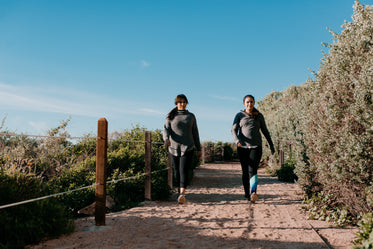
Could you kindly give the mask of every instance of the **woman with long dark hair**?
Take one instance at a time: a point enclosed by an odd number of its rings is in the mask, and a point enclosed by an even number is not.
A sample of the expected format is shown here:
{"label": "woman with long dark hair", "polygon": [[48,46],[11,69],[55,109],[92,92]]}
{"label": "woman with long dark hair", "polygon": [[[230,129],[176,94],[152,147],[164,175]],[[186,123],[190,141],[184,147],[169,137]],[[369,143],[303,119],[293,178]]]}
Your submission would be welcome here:
{"label": "woman with long dark hair", "polygon": [[188,181],[188,170],[191,166],[194,149],[197,149],[199,157],[201,154],[201,147],[196,119],[193,113],[189,112],[186,108],[188,102],[187,98],[184,94],[176,95],[175,102],[176,107],[169,112],[167,116],[163,131],[163,138],[172,158],[176,183],[175,183],[178,188],[178,201],[181,205],[186,201],[185,192]]}
{"label": "woman with long dark hair", "polygon": [[242,180],[246,198],[254,204],[258,198],[257,193],[257,185],[258,181],[257,172],[262,155],[262,139],[260,131],[262,132],[269,144],[272,154],[275,152],[274,146],[265,122],[264,116],[254,107],[255,103],[255,98],[251,95],[246,95],[243,99],[243,104],[245,109],[236,114],[233,124],[232,133],[234,140],[237,145],[237,149],[242,169]]}

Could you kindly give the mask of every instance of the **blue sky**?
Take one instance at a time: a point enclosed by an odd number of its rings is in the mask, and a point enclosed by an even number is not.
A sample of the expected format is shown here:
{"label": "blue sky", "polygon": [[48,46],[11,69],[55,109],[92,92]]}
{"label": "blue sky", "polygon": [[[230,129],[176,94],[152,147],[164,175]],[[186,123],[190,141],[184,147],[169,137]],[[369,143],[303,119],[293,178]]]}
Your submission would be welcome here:
{"label": "blue sky", "polygon": [[[150,130],[162,129],[166,115],[174,106],[174,97],[183,92],[189,99],[188,109],[196,115],[202,141],[232,141],[230,130],[234,116],[242,107],[242,96],[251,93],[259,100],[272,91],[284,90],[290,85],[300,85],[312,76],[308,69],[318,71],[323,48],[322,42],[331,42],[332,36],[326,28],[339,32],[344,21],[351,21],[354,0],[315,0],[311,1],[283,0],[252,1],[248,0],[125,0],[121,1],[71,0],[0,0],[0,121],[6,116],[4,129],[19,133],[45,135],[48,130],[58,126],[62,120],[71,119],[67,129],[73,137],[96,133],[97,120],[104,116],[109,122],[109,132],[126,130],[137,124]],[[361,4],[372,4],[372,0],[364,0]]]}

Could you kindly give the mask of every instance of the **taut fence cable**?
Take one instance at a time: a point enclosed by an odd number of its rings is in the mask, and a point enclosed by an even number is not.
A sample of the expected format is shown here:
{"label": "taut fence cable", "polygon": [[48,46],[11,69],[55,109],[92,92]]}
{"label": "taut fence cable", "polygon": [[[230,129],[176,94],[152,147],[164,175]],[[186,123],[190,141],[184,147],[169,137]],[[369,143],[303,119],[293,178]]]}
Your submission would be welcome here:
{"label": "taut fence cable", "polygon": [[[4,205],[0,206],[0,209],[3,209],[16,206],[33,202],[58,196],[71,193],[82,190],[94,187],[100,184],[96,183],[91,185],[82,187],[75,189],[62,192],[45,196],[40,197],[22,201],[14,203]],[[139,175],[128,177],[117,179],[115,179],[108,181],[107,180],[107,184],[116,183],[122,181],[124,181],[139,178],[147,175],[144,173]],[[161,172],[167,170],[167,168],[164,169],[156,171],[153,171],[152,174],[155,173]]]}
{"label": "taut fence cable", "polygon": [[62,136],[58,136],[40,135],[36,135],[22,134],[8,133],[4,132],[0,132],[0,136],[6,136],[23,137],[33,137],[46,138],[63,139],[79,139],[94,138],[92,137],[74,137]]}
{"label": "taut fence cable", "polygon": [[[10,133],[4,132],[0,132],[0,136],[5,136],[22,137],[26,137],[45,138],[64,139],[95,139],[98,137],[90,136],[78,137],[62,136],[58,136],[40,135],[22,134]],[[138,143],[144,143],[147,141],[143,140],[119,140],[123,142]],[[151,144],[155,144],[162,145],[165,143],[161,142],[151,142]],[[107,140],[115,140],[110,138]]]}
{"label": "taut fence cable", "polygon": [[[106,197],[106,185],[137,178],[141,177],[145,177],[145,200],[151,200],[151,178],[153,174],[167,170],[168,185],[171,189],[173,186],[173,178],[172,159],[170,153],[168,153],[167,167],[156,171],[151,171],[151,155],[152,145],[164,145],[164,142],[153,142],[151,138],[152,134],[150,131],[145,131],[144,141],[126,139],[126,140],[119,138],[115,139],[108,136],[108,121],[104,118],[99,118],[97,125],[97,136],[91,136],[89,135],[80,137],[62,136],[17,134],[9,132],[0,132],[0,137],[28,137],[52,139],[64,139],[68,140],[77,139],[96,139],[96,182],[90,185],[58,193],[13,203],[7,204],[0,206],[0,210],[3,209],[20,205],[63,195],[90,188],[95,188],[95,218],[97,226],[105,225]],[[133,176],[107,181],[107,156],[110,140],[119,140],[120,142],[137,143],[143,143],[145,146],[145,164],[144,173]]]}
{"label": "taut fence cable", "polygon": [[33,202],[45,199],[62,195],[70,193],[81,190],[93,187],[94,187],[98,184],[93,184],[91,185],[75,189],[62,192],[54,194],[41,197],[36,198],[23,201],[9,204],[1,206],[0,205],[0,209],[2,209],[10,207],[17,206],[19,205]]}
{"label": "taut fence cable", "polygon": [[105,211],[106,185],[141,177],[145,177],[145,199],[151,199],[151,175],[163,171],[168,170],[168,180],[169,186],[172,186],[172,169],[170,159],[168,163],[167,168],[151,172],[151,145],[154,144],[162,145],[165,143],[159,142],[151,142],[151,132],[147,131],[145,133],[145,139],[140,141],[138,140],[126,140],[118,139],[122,142],[137,143],[145,143],[145,173],[133,176],[107,181],[106,171],[107,163],[107,157],[108,141],[113,140],[108,137],[107,126],[108,128],[107,121],[104,117],[98,120],[98,127],[97,136],[88,136],[81,137],[61,136],[39,135],[19,134],[7,132],[0,132],[0,136],[7,137],[31,137],[36,138],[59,139],[65,139],[69,140],[74,139],[96,139],[96,183],[86,186],[58,193],[35,198],[14,203],[7,204],[0,206],[0,210],[3,209],[29,203],[39,201],[45,199],[59,196],[90,188],[95,188],[96,210],[95,218],[96,220],[96,225],[105,225]]}

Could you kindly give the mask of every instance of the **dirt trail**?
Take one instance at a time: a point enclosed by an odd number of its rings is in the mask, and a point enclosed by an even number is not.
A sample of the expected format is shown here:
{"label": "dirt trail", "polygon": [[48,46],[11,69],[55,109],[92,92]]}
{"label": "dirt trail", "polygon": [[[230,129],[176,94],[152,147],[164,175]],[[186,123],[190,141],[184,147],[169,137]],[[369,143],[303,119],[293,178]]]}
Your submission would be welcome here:
{"label": "dirt trail", "polygon": [[253,205],[243,198],[243,188],[241,182],[240,164],[209,164],[203,165],[196,169],[192,184],[187,191],[187,202],[183,205],[178,205],[176,201],[164,202],[146,202],[144,206],[134,208],[122,212],[106,214],[106,227],[95,227],[94,217],[85,218],[76,220],[76,233],[44,242],[31,248],[37,249],[42,248],[277,248],[295,249],[306,248],[350,248],[357,228],[333,228],[327,222],[305,220],[305,215],[301,210],[301,192],[296,184],[282,183],[276,179],[265,174],[263,169],[259,170],[258,201]]}

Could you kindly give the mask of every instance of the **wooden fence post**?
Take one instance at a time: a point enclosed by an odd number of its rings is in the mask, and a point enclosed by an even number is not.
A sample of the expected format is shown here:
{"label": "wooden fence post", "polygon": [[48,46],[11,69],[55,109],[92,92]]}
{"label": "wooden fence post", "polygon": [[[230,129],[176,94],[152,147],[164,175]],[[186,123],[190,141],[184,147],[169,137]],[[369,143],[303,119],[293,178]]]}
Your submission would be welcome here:
{"label": "wooden fence post", "polygon": [[202,145],[202,157],[201,155],[202,159],[202,165],[206,164],[205,163],[206,150],[205,152],[206,148],[205,145]]}
{"label": "wooden fence post", "polygon": [[280,164],[279,165],[281,168],[280,157],[280,140],[278,140],[277,146],[277,150],[276,151],[279,157],[278,158],[276,161],[276,164]]}
{"label": "wooden fence post", "polygon": [[168,151],[168,184],[171,190],[173,187],[173,165],[171,155]]}
{"label": "wooden fence post", "polygon": [[224,161],[224,143],[221,147],[221,160]]}
{"label": "wooden fence post", "polygon": [[151,200],[151,133],[150,131],[146,131],[145,134],[145,199],[147,200]]}
{"label": "wooden fence post", "polygon": [[98,121],[97,135],[96,146],[96,175],[95,198],[95,218],[96,226],[105,226],[106,199],[106,189],[107,167],[107,162],[108,130],[108,121],[104,118],[100,118]]}
{"label": "wooden fence post", "polygon": [[279,158],[280,168],[284,163],[284,152],[285,151],[281,150],[279,152]]}
{"label": "wooden fence post", "polygon": [[211,161],[214,162],[215,162],[215,152],[214,143],[212,143],[211,146],[212,150],[211,148]]}

